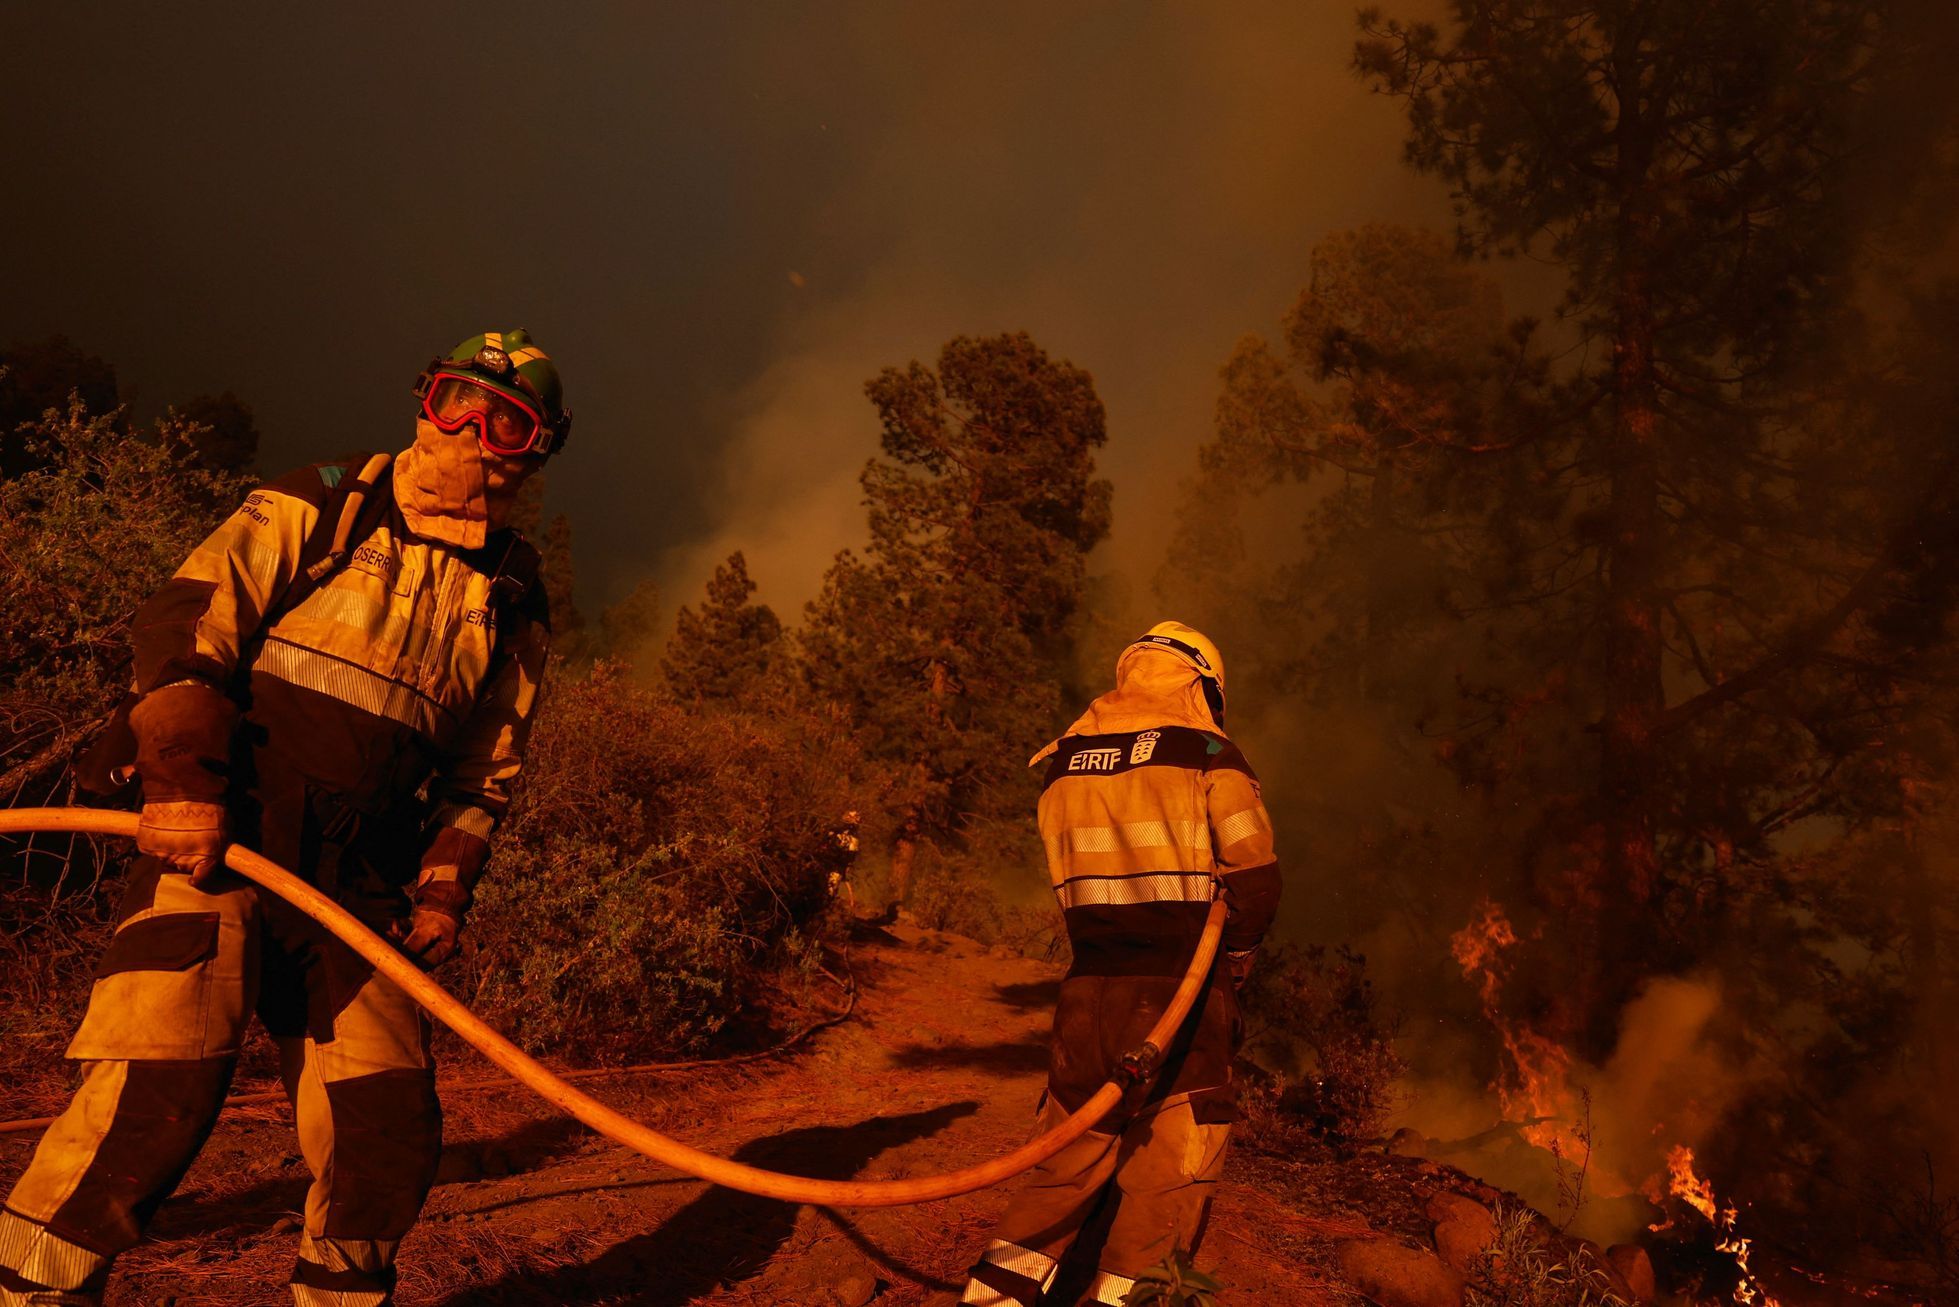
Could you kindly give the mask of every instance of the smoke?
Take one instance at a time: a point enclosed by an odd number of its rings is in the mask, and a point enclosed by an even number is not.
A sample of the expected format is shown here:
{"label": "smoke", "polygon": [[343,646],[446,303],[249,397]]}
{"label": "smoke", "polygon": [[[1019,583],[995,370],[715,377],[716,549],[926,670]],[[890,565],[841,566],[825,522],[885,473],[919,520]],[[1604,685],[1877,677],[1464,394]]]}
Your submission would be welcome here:
{"label": "smoke", "polygon": [[1602,1066],[1573,1060],[1544,1091],[1542,1119],[1506,1107],[1491,1085],[1464,1076],[1459,1062],[1449,1071],[1433,1046],[1421,1049],[1421,1061],[1432,1070],[1415,1080],[1399,1123],[1424,1137],[1419,1150],[1514,1192],[1545,1213],[1570,1220],[1573,1233],[1605,1243],[1629,1241],[1653,1221],[1668,1149],[1679,1144],[1701,1149],[1766,1073],[1750,1067],[1721,1034],[1722,996],[1719,981],[1708,976],[1651,979],[1623,1011],[1616,1048]]}
{"label": "smoke", "polygon": [[[662,590],[686,602],[730,549],[745,549],[764,600],[790,612],[814,592],[830,557],[863,536],[855,475],[876,448],[876,421],[860,387],[882,367],[933,357],[949,337],[1026,329],[1048,350],[1092,371],[1107,409],[1110,441],[1101,465],[1116,483],[1116,528],[1101,565],[1144,583],[1160,562],[1180,478],[1208,431],[1218,365],[1246,326],[1269,318],[1303,280],[1309,248],[1329,230],[1372,218],[1446,219],[1441,189],[1394,165],[1402,128],[1393,105],[1371,97],[1346,68],[1354,29],[1346,7],[1272,5],[1247,13],[1163,6],[1145,17],[1128,10],[987,10],[983,18],[918,7],[825,31],[825,66],[856,69],[879,112],[856,116],[830,188],[805,198],[804,247],[784,254],[783,299],[762,367],[731,404],[731,434],[701,516],[713,528],[666,550],[659,567]],[[820,85],[822,70],[788,63],[779,70],[791,88]]]}

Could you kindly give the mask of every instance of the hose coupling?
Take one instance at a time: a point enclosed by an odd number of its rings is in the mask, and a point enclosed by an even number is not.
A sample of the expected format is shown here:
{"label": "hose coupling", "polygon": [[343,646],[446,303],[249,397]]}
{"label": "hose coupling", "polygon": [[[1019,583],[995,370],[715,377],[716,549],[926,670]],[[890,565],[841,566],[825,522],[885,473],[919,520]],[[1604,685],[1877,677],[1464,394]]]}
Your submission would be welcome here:
{"label": "hose coupling", "polygon": [[1134,1087],[1150,1079],[1156,1074],[1161,1057],[1161,1051],[1152,1043],[1145,1041],[1142,1045],[1123,1055],[1116,1069],[1116,1075],[1126,1087]]}

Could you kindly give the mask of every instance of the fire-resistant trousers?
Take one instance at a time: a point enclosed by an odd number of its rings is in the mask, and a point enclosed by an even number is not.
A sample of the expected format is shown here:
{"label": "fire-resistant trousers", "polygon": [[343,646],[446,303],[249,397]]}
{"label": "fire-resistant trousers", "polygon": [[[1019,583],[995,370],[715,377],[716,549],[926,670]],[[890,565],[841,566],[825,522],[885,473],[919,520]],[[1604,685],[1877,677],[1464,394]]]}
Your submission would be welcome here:
{"label": "fire-resistant trousers", "polygon": [[[1174,1248],[1193,1255],[1201,1240],[1211,1198],[1224,1163],[1230,1124],[1199,1124],[1188,1103],[1179,1102],[1136,1119],[1118,1135],[1091,1131],[1030,1172],[1011,1200],[966,1287],[962,1302],[990,1307],[1036,1307],[1057,1276],[1063,1258],[1106,1194],[1116,1207],[1094,1279],[1083,1302],[1119,1307],[1140,1272],[1164,1261]],[[1068,1114],[1051,1096],[1041,1117],[1041,1133],[1058,1126]]]}
{"label": "fire-resistant trousers", "polygon": [[433,1182],[441,1143],[427,1019],[401,990],[280,899],[229,876],[207,894],[148,857],[133,866],[123,919],[100,961],[86,1016],[67,1053],[83,1064],[83,1086],[45,1135],[0,1213],[0,1307],[99,1303],[113,1258],[136,1243],[149,1219],[183,1177],[217,1119],[247,1024],[255,1008],[277,1043],[303,1154],[312,1174],[291,1290],[299,1307],[380,1307],[393,1301],[394,1255]]}

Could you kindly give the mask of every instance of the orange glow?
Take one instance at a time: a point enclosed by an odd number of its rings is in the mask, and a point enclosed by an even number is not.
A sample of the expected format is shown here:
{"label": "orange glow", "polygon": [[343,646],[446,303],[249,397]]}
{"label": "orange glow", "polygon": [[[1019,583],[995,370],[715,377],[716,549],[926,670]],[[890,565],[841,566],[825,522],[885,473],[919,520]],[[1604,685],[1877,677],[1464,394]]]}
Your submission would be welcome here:
{"label": "orange glow", "polygon": [[1588,1186],[1595,1195],[1616,1196],[1632,1191],[1630,1181],[1595,1166],[1583,1093],[1571,1081],[1572,1056],[1560,1043],[1506,1016],[1499,1001],[1511,968],[1507,954],[1520,940],[1500,905],[1485,899],[1470,922],[1451,937],[1451,953],[1465,977],[1476,986],[1485,1016],[1499,1034],[1506,1055],[1504,1069],[1494,1086],[1505,1119],[1518,1124],[1524,1140],[1576,1165],[1590,1165]]}
{"label": "orange glow", "polygon": [[[1675,1144],[1668,1153],[1669,1192],[1701,1214],[1713,1228],[1716,1250],[1731,1257],[1737,1270],[1737,1279],[1732,1300],[1743,1307],[1780,1307],[1779,1301],[1766,1291],[1750,1268],[1751,1241],[1736,1231],[1738,1213],[1735,1207],[1717,1205],[1713,1184],[1695,1171],[1693,1149]],[[1652,1228],[1663,1229],[1666,1222]]]}
{"label": "orange glow", "polygon": [[1683,1145],[1675,1145],[1668,1152],[1667,1161],[1670,1193],[1686,1202],[1711,1223],[1718,1220],[1713,1188],[1710,1182],[1700,1177],[1694,1169],[1694,1154],[1692,1149]]}

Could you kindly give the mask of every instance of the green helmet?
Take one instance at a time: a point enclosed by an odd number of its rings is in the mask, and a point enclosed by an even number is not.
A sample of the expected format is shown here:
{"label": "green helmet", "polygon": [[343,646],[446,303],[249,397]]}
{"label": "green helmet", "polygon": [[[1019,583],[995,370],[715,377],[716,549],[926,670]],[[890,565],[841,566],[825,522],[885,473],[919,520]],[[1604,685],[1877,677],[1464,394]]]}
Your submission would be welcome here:
{"label": "green helmet", "polygon": [[445,357],[434,358],[417,380],[416,393],[427,409],[433,389],[445,377],[460,377],[507,398],[537,417],[535,434],[523,449],[501,449],[497,452],[547,455],[562,447],[568,437],[573,414],[563,405],[562,384],[554,362],[534,343],[525,328],[483,332],[462,341]]}

